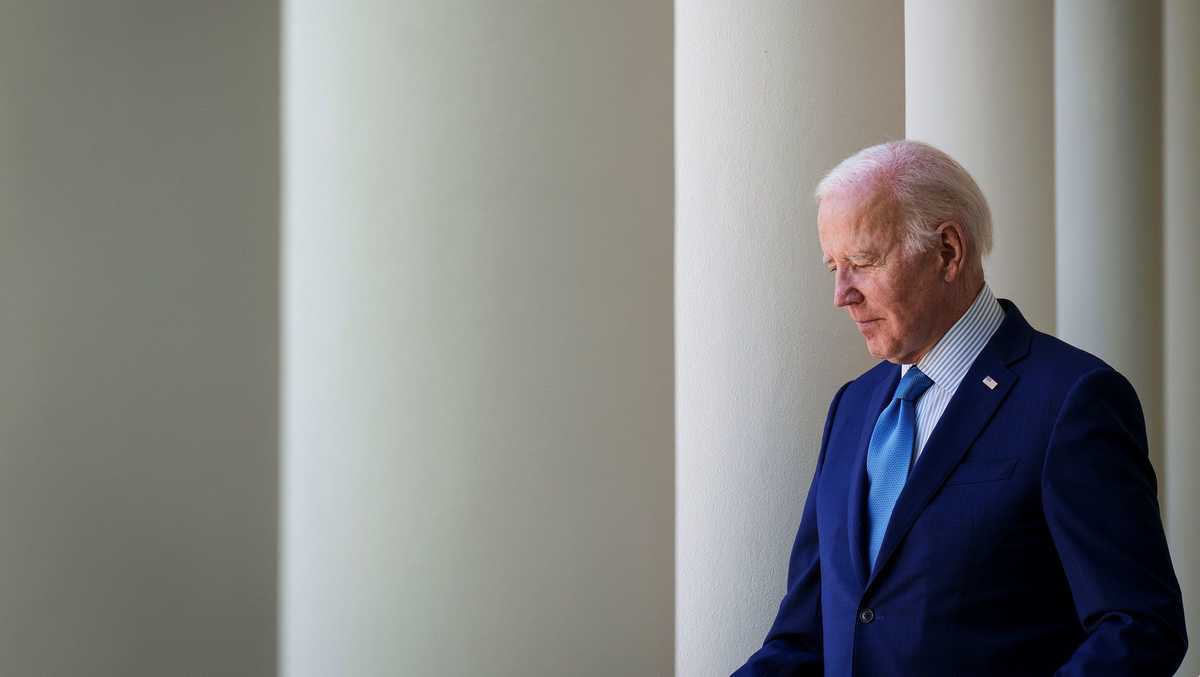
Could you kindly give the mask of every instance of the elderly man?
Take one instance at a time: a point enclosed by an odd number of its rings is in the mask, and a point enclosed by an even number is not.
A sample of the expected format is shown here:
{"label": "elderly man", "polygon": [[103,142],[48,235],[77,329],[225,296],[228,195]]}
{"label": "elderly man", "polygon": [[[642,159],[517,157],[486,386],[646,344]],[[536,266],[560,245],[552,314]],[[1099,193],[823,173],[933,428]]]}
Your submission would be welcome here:
{"label": "elderly man", "polygon": [[898,676],[1172,675],[1187,648],[1181,599],[1164,538],[1140,405],[1130,382],[1100,359],[1031,328],[1013,303],[993,297],[980,262],[991,246],[990,214],[983,195],[968,173],[949,156],[923,143],[899,141],[865,149],[839,164],[817,187],[819,237],[826,264],[834,279],[834,304],[846,309],[879,364],[841,388],[831,402],[815,471],[790,559],[786,593],[764,644],[735,676],[833,675]]}

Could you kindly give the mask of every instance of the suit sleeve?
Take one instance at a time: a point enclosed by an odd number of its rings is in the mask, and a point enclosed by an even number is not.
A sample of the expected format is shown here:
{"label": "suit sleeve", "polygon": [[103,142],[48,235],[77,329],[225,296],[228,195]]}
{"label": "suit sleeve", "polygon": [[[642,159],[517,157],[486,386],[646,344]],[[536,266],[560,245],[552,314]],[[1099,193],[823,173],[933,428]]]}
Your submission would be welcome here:
{"label": "suit sleeve", "polygon": [[773,624],[762,647],[730,677],[797,677],[820,676],[823,672],[819,547],[817,521],[817,491],[836,408],[847,385],[843,385],[834,398],[826,418],[818,460],[806,499],[803,514],[790,556],[786,591]]}
{"label": "suit sleeve", "polygon": [[1117,372],[1106,367],[1088,373],[1077,382],[1064,401],[1048,447],[1042,475],[1043,510],[1069,585],[1085,638],[1055,675],[1062,677],[1092,675],[1171,676],[1182,661],[1187,646],[1180,590],[1169,556],[1158,505],[1156,478],[1149,460],[1142,410],[1131,384]]}

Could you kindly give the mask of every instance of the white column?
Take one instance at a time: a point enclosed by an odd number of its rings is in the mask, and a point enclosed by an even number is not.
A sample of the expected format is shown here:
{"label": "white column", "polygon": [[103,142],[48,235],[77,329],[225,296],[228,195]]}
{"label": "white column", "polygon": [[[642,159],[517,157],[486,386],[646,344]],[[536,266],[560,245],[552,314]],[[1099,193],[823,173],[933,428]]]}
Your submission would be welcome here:
{"label": "white column", "polygon": [[672,51],[671,2],[569,3],[292,0],[284,10],[285,133],[283,591],[282,664],[289,677],[425,675],[667,675],[672,660]]}
{"label": "white column", "polygon": [[1153,461],[1162,487],[1161,391],[1162,387],[1162,329],[1161,86],[1161,8],[1157,0],[1123,0],[1111,2],[1060,0],[1055,5],[1057,245],[1057,327],[1060,338],[1100,356],[1132,380],[1145,411]]}
{"label": "white column", "polygon": [[853,326],[832,304],[832,279],[821,264],[812,192],[821,175],[858,148],[903,136],[903,17],[898,3],[859,0],[835,3],[753,2],[683,0],[676,4],[676,344],[677,348],[676,421],[676,674],[682,677],[728,674],[760,646],[784,592],[787,561],[818,451],[824,417],[835,390],[873,363]]}
{"label": "white column", "polygon": [[994,226],[994,252],[985,262],[987,279],[997,295],[1013,300],[1033,326],[1052,333],[1055,327],[1053,4],[1044,0],[906,0],[905,9],[906,137],[933,143],[963,164],[979,183],[990,203]]}
{"label": "white column", "polygon": [[1165,415],[1167,526],[1172,554],[1183,591],[1191,647],[1177,675],[1191,677],[1200,674],[1200,532],[1196,520],[1200,513],[1200,301],[1200,175],[1200,38],[1200,4],[1192,0],[1164,0],[1164,157],[1165,347]]}
{"label": "white column", "polygon": [[155,677],[166,675],[271,675],[276,671],[278,106],[278,7],[274,1],[226,3],[43,0],[4,3],[0,31],[0,416],[0,675]]}

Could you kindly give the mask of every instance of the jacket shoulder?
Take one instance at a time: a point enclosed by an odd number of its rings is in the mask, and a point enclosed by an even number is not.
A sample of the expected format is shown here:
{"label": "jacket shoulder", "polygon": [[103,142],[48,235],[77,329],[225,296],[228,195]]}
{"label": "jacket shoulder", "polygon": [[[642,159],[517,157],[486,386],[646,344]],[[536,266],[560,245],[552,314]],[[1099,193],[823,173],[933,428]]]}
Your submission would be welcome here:
{"label": "jacket shoulder", "polygon": [[1023,361],[1040,370],[1052,371],[1060,377],[1080,377],[1087,373],[1101,369],[1112,369],[1112,367],[1099,357],[1054,336],[1034,330],[1029,353]]}
{"label": "jacket shoulder", "polygon": [[1051,335],[1035,331],[1030,346],[1029,355],[1010,367],[1024,378],[1037,382],[1049,393],[1065,396],[1074,386],[1082,381],[1089,375],[1098,372],[1109,372],[1119,380],[1129,382],[1125,376],[1098,356]]}
{"label": "jacket shoulder", "polygon": [[1098,356],[1051,335],[1035,331],[1032,338],[1028,355],[1009,366],[1020,378],[1018,385],[1020,396],[1027,404],[1024,410],[1031,423],[1040,416],[1048,423],[1057,419],[1071,394],[1087,382],[1094,386],[1099,383],[1121,384],[1120,388],[1133,397],[1131,401],[1121,400],[1127,404],[1132,404],[1140,409],[1140,403],[1135,389],[1126,377]]}

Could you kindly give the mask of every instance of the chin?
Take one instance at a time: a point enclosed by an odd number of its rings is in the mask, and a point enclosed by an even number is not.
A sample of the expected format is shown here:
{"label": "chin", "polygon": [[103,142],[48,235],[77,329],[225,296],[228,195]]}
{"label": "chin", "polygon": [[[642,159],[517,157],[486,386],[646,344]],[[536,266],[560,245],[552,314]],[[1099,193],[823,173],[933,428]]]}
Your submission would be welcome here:
{"label": "chin", "polygon": [[887,346],[881,347],[868,342],[867,347],[868,352],[873,358],[890,361],[896,363],[900,363],[900,356],[894,346],[889,347]]}
{"label": "chin", "polygon": [[879,359],[887,359],[887,352],[879,349],[869,343],[868,342],[867,349],[868,353],[874,358]]}

